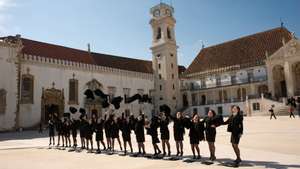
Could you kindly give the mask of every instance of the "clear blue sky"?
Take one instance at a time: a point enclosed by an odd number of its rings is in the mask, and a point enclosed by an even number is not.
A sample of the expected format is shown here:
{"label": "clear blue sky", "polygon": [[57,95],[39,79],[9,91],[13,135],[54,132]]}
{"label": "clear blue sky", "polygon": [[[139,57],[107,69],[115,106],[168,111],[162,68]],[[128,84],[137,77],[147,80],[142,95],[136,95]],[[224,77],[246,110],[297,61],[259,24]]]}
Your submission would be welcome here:
{"label": "clear blue sky", "polygon": [[[0,0],[0,35],[16,34],[20,34],[24,37],[36,40],[63,45],[70,47],[82,49],[87,49],[87,43],[91,43],[91,47],[94,52],[105,53],[129,57],[151,60],[151,52],[149,48],[151,44],[152,33],[149,23],[150,18],[149,9],[160,2],[160,0]],[[300,37],[300,0],[173,0],[172,3],[175,9],[175,16],[177,21],[176,30],[177,42],[179,46],[179,63],[183,65],[188,66],[196,56],[201,48],[201,40],[208,46],[216,44],[250,34],[274,28],[280,26],[280,18],[283,20],[286,27]],[[162,0],[166,3],[170,3],[170,0]]]}

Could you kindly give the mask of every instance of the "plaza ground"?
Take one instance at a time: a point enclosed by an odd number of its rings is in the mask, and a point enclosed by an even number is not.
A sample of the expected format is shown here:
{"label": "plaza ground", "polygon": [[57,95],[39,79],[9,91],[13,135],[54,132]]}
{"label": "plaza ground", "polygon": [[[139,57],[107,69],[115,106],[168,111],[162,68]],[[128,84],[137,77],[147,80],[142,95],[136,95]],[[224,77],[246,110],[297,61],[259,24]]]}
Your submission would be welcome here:
{"label": "plaza ground", "polygon": [[[144,158],[135,158],[127,156],[125,157],[117,155],[95,154],[86,153],[85,151],[79,153],[75,152],[69,152],[65,150],[52,149],[48,149],[48,132],[46,131],[42,134],[38,134],[37,131],[29,131],[14,133],[0,133],[0,169],[61,169],[95,169],[99,168],[104,169],[162,169],[177,169],[225,168],[219,164],[235,159],[233,151],[230,144],[230,134],[226,132],[226,126],[217,128],[216,151],[217,161],[211,165],[205,165],[200,162],[188,163],[183,160],[176,161],[156,160]],[[240,168],[272,168],[276,169],[287,168],[300,168],[300,119],[298,116],[294,119],[282,116],[275,120],[271,120],[267,117],[245,117],[244,124],[244,134],[241,139],[240,147],[243,161]],[[185,136],[184,149],[184,159],[189,158],[192,153],[190,149],[188,131]],[[208,147],[206,142],[200,143],[201,154],[203,159],[207,159],[209,155]],[[151,137],[146,135],[146,149],[147,153],[152,153]],[[176,153],[175,145],[172,136],[171,141],[172,154]],[[132,134],[133,145],[136,145],[134,134]],[[172,123],[169,127],[172,129]]]}

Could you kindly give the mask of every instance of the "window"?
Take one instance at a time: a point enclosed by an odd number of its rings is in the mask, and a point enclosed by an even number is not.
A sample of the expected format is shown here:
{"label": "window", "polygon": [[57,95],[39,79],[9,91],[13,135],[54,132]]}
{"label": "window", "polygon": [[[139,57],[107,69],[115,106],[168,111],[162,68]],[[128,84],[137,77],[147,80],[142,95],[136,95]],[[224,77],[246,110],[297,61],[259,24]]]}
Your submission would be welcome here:
{"label": "window", "polygon": [[129,97],[130,97],[130,88],[125,88],[123,89],[124,95],[126,98]]}
{"label": "window", "polygon": [[163,100],[163,97],[160,97],[160,100]]}
{"label": "window", "polygon": [[175,90],[175,85],[173,83],[173,90]]}
{"label": "window", "polygon": [[173,57],[174,56],[171,52],[170,56]]}
{"label": "window", "polygon": [[171,68],[173,68],[173,63],[171,63]]}
{"label": "window", "polygon": [[4,114],[6,110],[6,95],[7,93],[4,89],[0,89],[0,114]]}
{"label": "window", "polygon": [[177,97],[173,96],[173,100],[176,100],[176,98]]}
{"label": "window", "polygon": [[144,95],[144,89],[139,89],[137,90],[138,94],[143,95]]}
{"label": "window", "polygon": [[158,27],[157,32],[156,40],[157,38],[157,40],[161,39],[161,29],[162,28]]}
{"label": "window", "polygon": [[129,109],[125,109],[125,117],[129,117],[130,115],[130,110]]}
{"label": "window", "polygon": [[224,107],[220,106],[218,108],[218,114],[221,115],[223,114],[223,108]]}
{"label": "window", "polygon": [[162,90],[162,85],[160,85],[160,90]]}
{"label": "window", "polygon": [[111,86],[109,87],[108,88],[108,94],[110,99],[110,103],[115,96],[116,92],[116,87]]}
{"label": "window", "polygon": [[168,39],[172,39],[171,34],[171,32],[169,28],[167,28],[167,35]]}
{"label": "window", "polygon": [[29,74],[24,74],[26,75],[22,75],[22,79],[21,84],[22,82],[21,89],[21,103],[26,104],[33,104],[34,85],[34,78],[33,76]]}
{"label": "window", "polygon": [[158,64],[158,68],[161,69],[161,64]]}
{"label": "window", "polygon": [[78,104],[78,80],[74,79],[70,79],[69,82],[69,104]]}
{"label": "window", "polygon": [[174,74],[172,74],[172,79],[174,79]]}
{"label": "window", "polygon": [[253,110],[255,111],[259,111],[260,109],[260,103],[253,103],[252,107],[253,105]]}
{"label": "window", "polygon": [[162,79],[162,77],[160,73],[159,75],[159,79]]}

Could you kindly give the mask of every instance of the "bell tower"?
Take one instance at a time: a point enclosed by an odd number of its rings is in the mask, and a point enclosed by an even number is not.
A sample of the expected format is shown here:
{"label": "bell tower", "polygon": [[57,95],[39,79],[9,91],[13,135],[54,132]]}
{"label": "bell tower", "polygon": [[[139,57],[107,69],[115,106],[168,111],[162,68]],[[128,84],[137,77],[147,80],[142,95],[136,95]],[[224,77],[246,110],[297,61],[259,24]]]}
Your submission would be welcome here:
{"label": "bell tower", "polygon": [[174,30],[176,21],[173,16],[174,12],[174,8],[166,3],[161,3],[151,8],[150,12],[151,16],[150,24],[152,27],[153,34],[152,39],[152,47],[150,48],[152,51],[152,62],[154,74],[154,80],[155,96],[154,105],[156,114],[159,110],[159,107],[164,104],[168,105],[171,109],[171,113],[175,113],[176,110],[181,107],[178,104],[180,103],[179,98],[179,83],[178,74],[177,51],[178,47],[176,43],[175,32]]}

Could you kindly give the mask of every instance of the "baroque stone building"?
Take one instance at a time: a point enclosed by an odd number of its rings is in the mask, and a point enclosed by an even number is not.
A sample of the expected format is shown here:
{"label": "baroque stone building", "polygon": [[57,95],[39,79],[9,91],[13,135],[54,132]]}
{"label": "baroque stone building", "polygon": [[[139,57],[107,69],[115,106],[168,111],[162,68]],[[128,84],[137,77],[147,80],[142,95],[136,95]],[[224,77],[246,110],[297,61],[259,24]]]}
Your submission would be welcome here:
{"label": "baroque stone building", "polygon": [[177,47],[175,31],[174,7],[161,3],[150,9],[151,18],[150,23],[153,32],[152,39],[152,61],[135,59],[92,52],[90,47],[85,51],[24,38],[19,35],[0,38],[0,131],[21,128],[29,128],[48,121],[48,108],[53,105],[56,112],[62,116],[63,112],[68,112],[70,106],[86,108],[89,116],[93,110],[100,116],[109,109],[115,109],[111,107],[104,109],[97,98],[93,101],[86,99],[83,91],[101,89],[112,98],[116,96],[128,97],[138,93],[142,95],[147,93],[152,99],[152,103],[141,103],[137,101],[130,104],[121,102],[120,109],[114,110],[117,114],[125,113],[127,115],[143,112],[150,117],[158,112],[160,106],[166,104],[171,108],[172,112],[183,111],[188,114],[196,111],[201,115],[205,115],[210,108],[221,114],[227,115],[229,107],[234,104],[240,106],[247,115],[264,115],[273,103],[277,112],[286,111],[285,101],[287,96],[300,95],[300,42],[291,32],[284,27],[276,28],[208,47],[202,49],[188,68],[179,65],[177,59]]}

